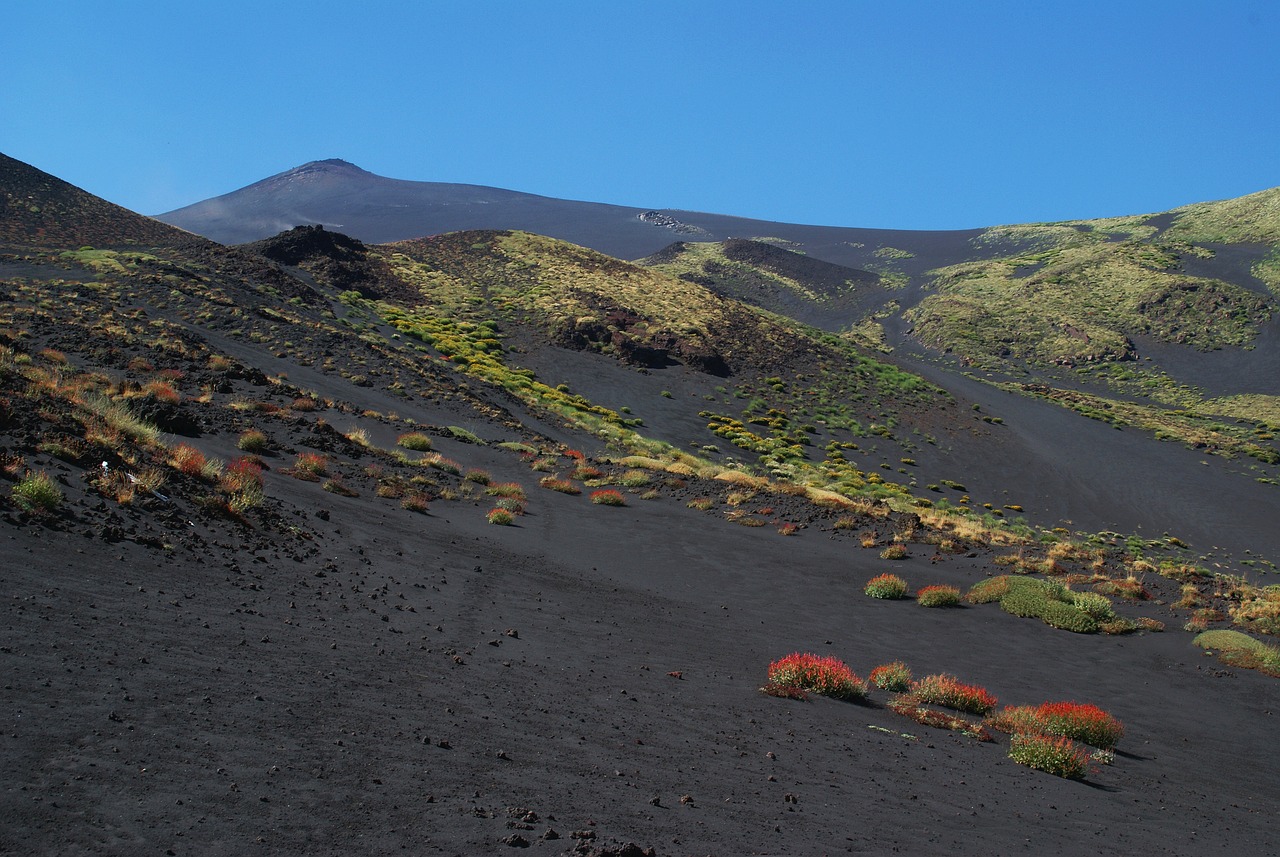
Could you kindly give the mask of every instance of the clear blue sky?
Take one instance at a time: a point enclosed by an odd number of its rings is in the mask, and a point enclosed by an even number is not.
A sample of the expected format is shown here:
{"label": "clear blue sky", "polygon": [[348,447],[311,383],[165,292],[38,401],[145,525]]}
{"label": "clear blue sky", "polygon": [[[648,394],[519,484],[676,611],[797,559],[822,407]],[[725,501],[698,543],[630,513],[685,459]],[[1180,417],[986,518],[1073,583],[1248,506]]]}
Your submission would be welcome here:
{"label": "clear blue sky", "polygon": [[1280,186],[1280,4],[1274,0],[1010,2],[613,2],[428,2],[182,2],[178,0],[13,0],[0,20],[0,150],[136,211],[153,214],[218,195],[311,160],[338,157],[390,178],[483,184],[566,198],[834,225],[930,229],[1140,213]]}

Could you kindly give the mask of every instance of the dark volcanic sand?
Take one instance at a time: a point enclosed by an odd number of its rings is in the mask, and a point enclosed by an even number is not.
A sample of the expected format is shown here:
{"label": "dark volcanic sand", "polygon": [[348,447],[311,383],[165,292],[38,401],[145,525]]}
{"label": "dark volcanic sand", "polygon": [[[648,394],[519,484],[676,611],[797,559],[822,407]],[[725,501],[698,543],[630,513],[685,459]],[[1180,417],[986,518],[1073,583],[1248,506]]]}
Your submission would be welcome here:
{"label": "dark volcanic sand", "polygon": [[[670,497],[611,509],[540,491],[518,528],[487,527],[478,507],[440,503],[423,519],[279,477],[267,487],[329,508],[329,522],[313,519],[320,556],[297,562],[283,549],[235,553],[239,535],[204,557],[10,523],[0,533],[6,598],[1,656],[6,705],[1,846],[8,853],[251,854],[494,853],[515,833],[545,855],[633,842],[663,854],[967,853],[1260,854],[1270,850],[1277,790],[1271,747],[1280,683],[1259,674],[1226,670],[1194,648],[1164,607],[1121,608],[1170,620],[1169,632],[1127,637],[1077,636],[985,606],[943,611],[865,598],[860,585],[876,572],[893,569],[915,585],[973,582],[985,573],[982,559],[951,558],[931,565],[923,545],[897,564],[812,528],[791,539],[698,515]],[[1117,760],[1080,784],[1013,765],[1003,735],[992,745],[914,724],[876,705],[787,701],[758,694],[768,662],[795,649],[837,654],[864,676],[876,664],[901,657],[920,675],[943,670],[988,687],[1006,705],[1065,699],[1097,702],[1127,724]]]}

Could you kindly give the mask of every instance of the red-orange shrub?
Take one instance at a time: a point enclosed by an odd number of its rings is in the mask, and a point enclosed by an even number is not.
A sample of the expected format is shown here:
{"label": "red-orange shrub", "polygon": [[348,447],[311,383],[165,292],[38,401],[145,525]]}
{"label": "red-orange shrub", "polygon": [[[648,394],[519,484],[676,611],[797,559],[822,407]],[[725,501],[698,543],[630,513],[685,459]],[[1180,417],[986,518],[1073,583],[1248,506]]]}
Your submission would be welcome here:
{"label": "red-orange shrub", "polygon": [[811,653],[792,653],[770,664],[768,674],[770,682],[777,685],[797,687],[803,690],[840,699],[863,699],[867,694],[867,683],[854,674],[844,662],[832,656],[821,656]]}

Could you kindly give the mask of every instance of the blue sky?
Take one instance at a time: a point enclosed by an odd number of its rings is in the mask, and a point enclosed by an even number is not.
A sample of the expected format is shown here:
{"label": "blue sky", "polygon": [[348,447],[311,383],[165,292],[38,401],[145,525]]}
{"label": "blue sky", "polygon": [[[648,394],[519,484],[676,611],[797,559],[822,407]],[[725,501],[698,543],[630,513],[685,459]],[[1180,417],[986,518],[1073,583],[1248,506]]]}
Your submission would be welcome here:
{"label": "blue sky", "polygon": [[566,198],[843,226],[943,229],[1148,212],[1280,186],[1280,3],[1266,0],[1211,2],[662,2],[328,2],[20,1],[7,5],[0,30],[0,150],[120,204],[151,215],[229,191],[311,160],[339,157],[386,177],[491,185]]}

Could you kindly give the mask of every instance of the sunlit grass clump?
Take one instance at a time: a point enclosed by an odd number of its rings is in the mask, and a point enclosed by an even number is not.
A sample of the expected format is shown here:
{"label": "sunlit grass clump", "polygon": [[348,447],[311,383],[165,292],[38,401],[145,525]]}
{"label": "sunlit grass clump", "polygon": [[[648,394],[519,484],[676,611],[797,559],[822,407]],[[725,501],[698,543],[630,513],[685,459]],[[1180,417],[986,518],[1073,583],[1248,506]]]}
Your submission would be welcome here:
{"label": "sunlit grass clump", "polygon": [[411,432],[400,435],[397,440],[397,444],[403,448],[415,451],[425,452],[432,449],[432,443],[431,439],[428,435],[418,432]]}
{"label": "sunlit grass clump", "polygon": [[46,472],[28,472],[13,488],[11,494],[13,500],[19,507],[28,512],[40,514],[48,514],[57,511],[64,501],[64,494],[55,481]]}

